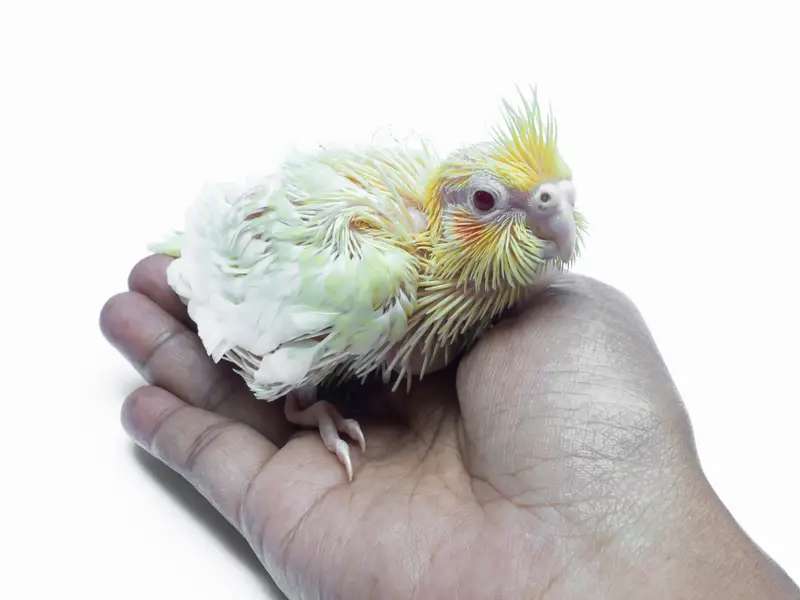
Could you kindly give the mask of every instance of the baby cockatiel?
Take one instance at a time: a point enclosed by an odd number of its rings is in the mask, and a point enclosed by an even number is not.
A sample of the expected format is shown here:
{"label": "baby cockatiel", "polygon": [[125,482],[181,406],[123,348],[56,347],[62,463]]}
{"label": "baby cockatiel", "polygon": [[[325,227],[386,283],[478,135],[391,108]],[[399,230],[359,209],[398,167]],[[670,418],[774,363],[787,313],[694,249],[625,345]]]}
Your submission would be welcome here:
{"label": "baby cockatiel", "polygon": [[294,424],[318,427],[325,446],[338,457],[353,480],[349,445],[338,435],[342,433],[366,447],[359,423],[346,418],[316,394],[319,384],[381,373],[388,384],[395,375],[394,385],[441,367],[473,341],[547,273],[560,271],[571,264],[581,245],[585,221],[575,209],[575,193],[571,173],[557,150],[555,121],[550,115],[543,121],[535,92],[517,108],[503,102],[504,125],[495,129],[491,141],[463,148],[441,161],[426,144],[356,149],[327,149],[289,157],[278,174],[242,188],[216,186],[208,189],[189,209],[184,231],[154,250],[177,256],[168,269],[168,282],[185,303],[206,349],[215,361],[230,360],[257,398],[270,401],[285,397],[285,417]]}

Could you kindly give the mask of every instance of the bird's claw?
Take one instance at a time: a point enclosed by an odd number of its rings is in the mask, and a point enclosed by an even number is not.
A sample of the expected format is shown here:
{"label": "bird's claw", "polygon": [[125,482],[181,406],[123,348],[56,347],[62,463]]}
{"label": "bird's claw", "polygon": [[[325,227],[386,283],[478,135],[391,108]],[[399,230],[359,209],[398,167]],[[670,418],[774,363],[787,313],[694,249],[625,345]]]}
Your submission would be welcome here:
{"label": "bird's claw", "polygon": [[361,451],[363,454],[365,452],[366,448],[365,438],[358,422],[352,419],[342,419],[341,422],[342,427],[339,430],[347,433],[349,437],[358,443]]}
{"label": "bird's claw", "polygon": [[350,456],[350,450],[349,446],[344,440],[339,439],[335,443],[335,448],[334,452],[339,460],[345,468],[348,476],[348,481],[352,482],[353,476],[353,471],[352,462]]}
{"label": "bird's claw", "polygon": [[353,469],[349,445],[338,435],[341,431],[357,442],[363,454],[366,448],[365,438],[358,422],[352,419],[344,419],[336,408],[326,401],[318,401],[307,408],[301,410],[298,396],[290,393],[285,400],[285,415],[288,421],[294,424],[305,426],[318,427],[323,444],[331,452],[335,454],[346,470],[350,482],[353,478]]}

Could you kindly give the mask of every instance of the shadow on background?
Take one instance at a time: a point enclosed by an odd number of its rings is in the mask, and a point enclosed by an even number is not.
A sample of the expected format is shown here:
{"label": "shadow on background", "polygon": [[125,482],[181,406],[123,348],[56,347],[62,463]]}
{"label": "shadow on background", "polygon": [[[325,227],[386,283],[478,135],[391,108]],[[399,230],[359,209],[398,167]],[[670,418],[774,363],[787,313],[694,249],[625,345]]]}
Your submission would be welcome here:
{"label": "shadow on background", "polygon": [[225,548],[248,568],[263,585],[270,596],[280,600],[286,598],[268,574],[245,539],[229,524],[197,490],[172,470],[134,444],[133,449],[135,461],[145,470],[189,513]]}

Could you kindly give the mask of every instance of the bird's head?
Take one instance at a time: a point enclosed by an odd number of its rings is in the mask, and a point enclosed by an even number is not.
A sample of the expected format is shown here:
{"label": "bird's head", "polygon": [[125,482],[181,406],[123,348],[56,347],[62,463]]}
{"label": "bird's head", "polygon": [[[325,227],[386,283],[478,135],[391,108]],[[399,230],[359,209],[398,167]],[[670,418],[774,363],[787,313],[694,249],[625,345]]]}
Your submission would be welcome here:
{"label": "bird's head", "polygon": [[522,97],[522,106],[516,109],[507,102],[503,104],[504,125],[495,129],[492,141],[463,148],[446,159],[431,181],[426,209],[430,227],[432,261],[440,278],[481,284],[485,289],[524,286],[534,283],[548,267],[565,268],[577,257],[585,227],[583,216],[575,209],[576,194],[571,172],[557,150],[556,124],[552,115],[543,118],[533,89],[531,98]]}

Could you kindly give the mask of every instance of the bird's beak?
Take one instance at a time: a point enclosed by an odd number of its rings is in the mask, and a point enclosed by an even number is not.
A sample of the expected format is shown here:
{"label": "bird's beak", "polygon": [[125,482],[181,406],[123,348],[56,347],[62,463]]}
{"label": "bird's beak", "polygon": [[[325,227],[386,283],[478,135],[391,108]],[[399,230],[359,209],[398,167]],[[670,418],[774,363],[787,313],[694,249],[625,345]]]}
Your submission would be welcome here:
{"label": "bird's beak", "polygon": [[575,248],[577,233],[573,210],[571,206],[566,206],[551,217],[549,223],[552,234],[552,240],[558,248],[560,258],[566,263],[572,258]]}
{"label": "bird's beak", "polygon": [[557,249],[557,254],[565,263],[572,259],[575,250],[577,234],[577,229],[574,217],[575,191],[572,182],[564,180],[554,184],[549,184],[547,190],[548,196],[535,193],[531,199],[528,212],[531,229],[541,239],[552,241]]}

